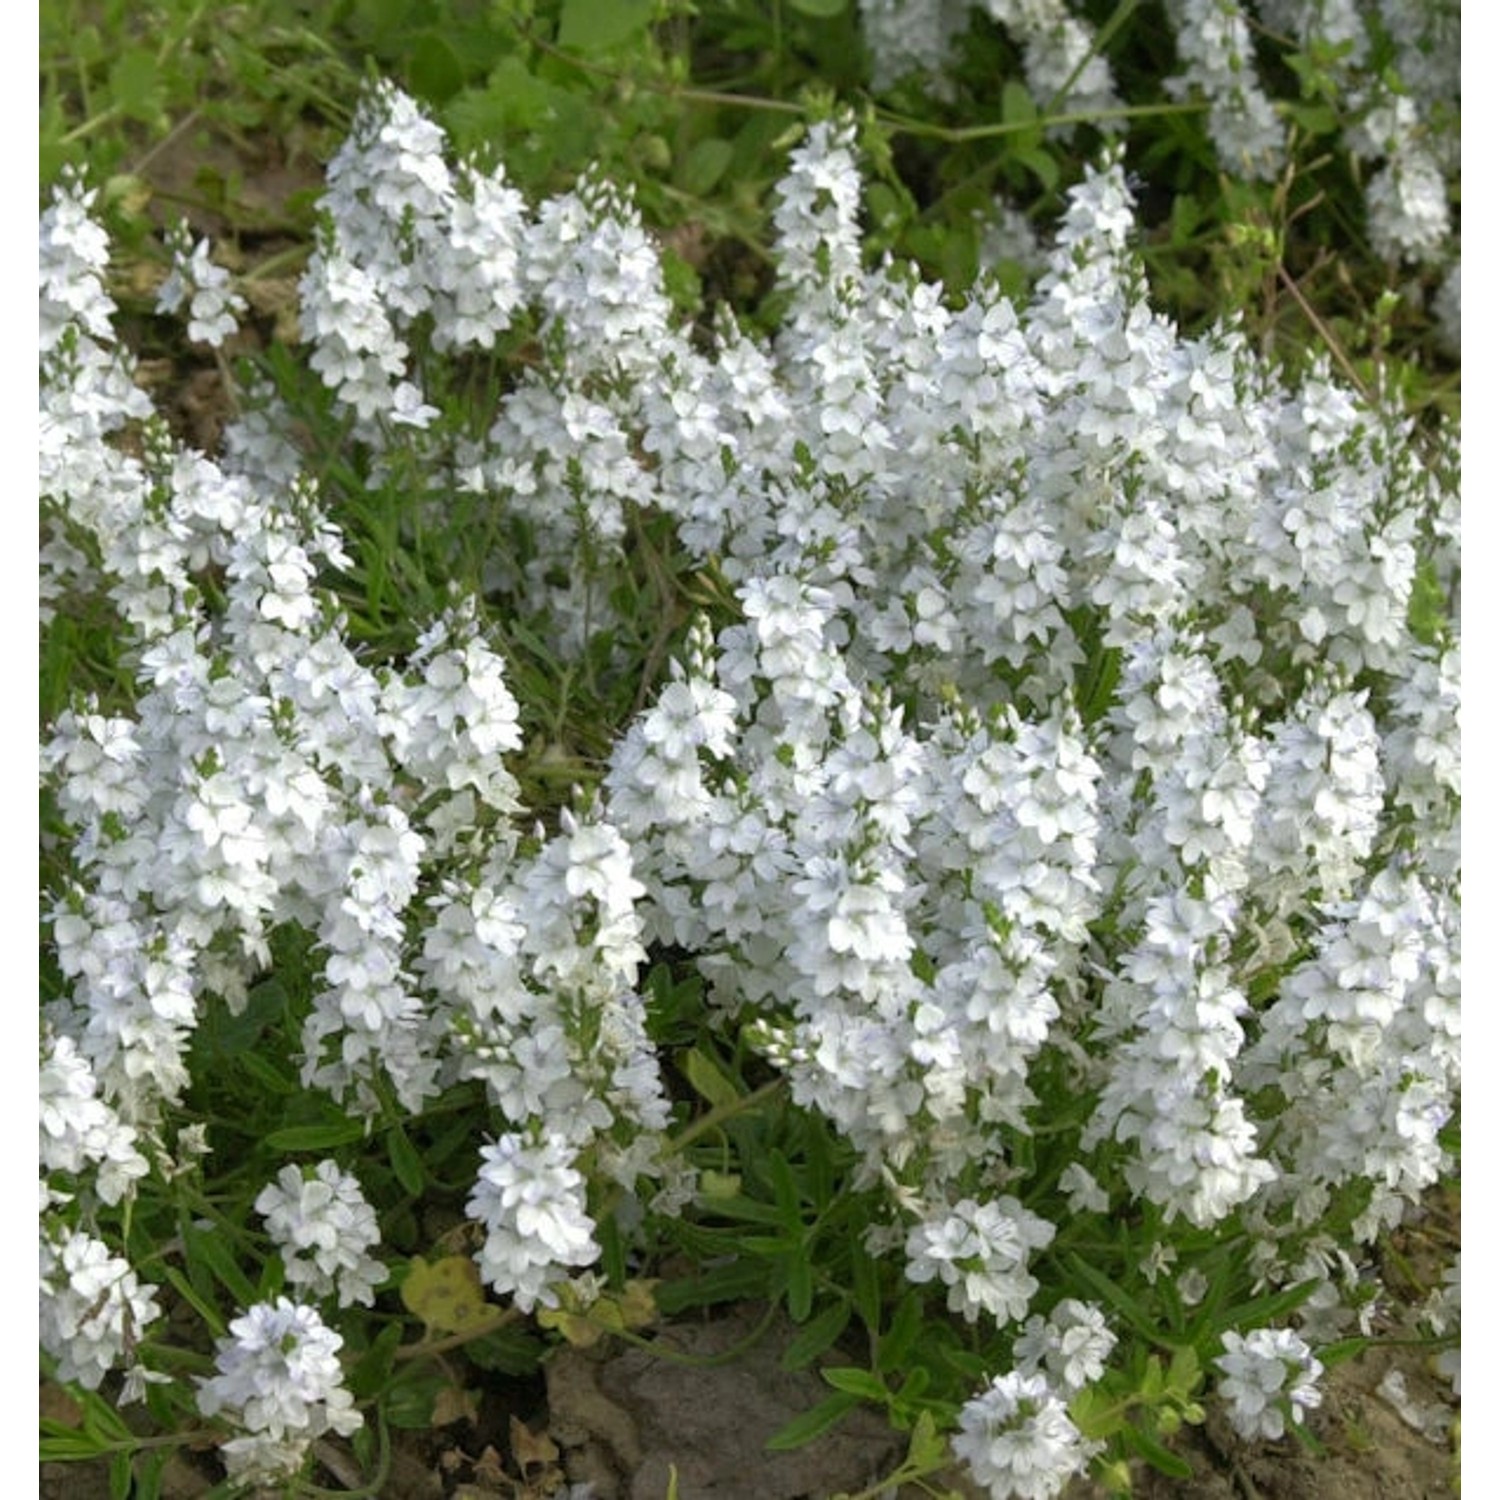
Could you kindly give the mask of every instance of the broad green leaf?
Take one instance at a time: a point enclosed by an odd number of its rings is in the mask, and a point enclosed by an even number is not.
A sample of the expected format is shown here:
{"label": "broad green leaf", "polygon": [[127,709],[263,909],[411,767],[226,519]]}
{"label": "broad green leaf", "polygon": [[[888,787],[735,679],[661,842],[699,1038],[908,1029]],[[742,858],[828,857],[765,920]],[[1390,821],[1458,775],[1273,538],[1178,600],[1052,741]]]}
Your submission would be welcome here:
{"label": "broad green leaf", "polygon": [[1007,124],[1027,124],[1037,119],[1037,107],[1027,87],[1016,79],[1005,82],[1002,91],[1002,121]]}
{"label": "broad green leaf", "polygon": [[596,52],[611,49],[645,31],[654,13],[654,0],[564,0],[558,38],[559,46],[585,52]]}
{"label": "broad green leaf", "polygon": [[464,66],[459,56],[445,38],[437,31],[423,31],[412,44],[407,64],[407,76],[415,93],[423,98],[440,104],[459,92],[465,81]]}
{"label": "broad green leaf", "polygon": [[740,1092],[715,1061],[695,1047],[681,1056],[681,1066],[689,1082],[695,1090],[715,1108],[731,1107],[741,1097]]}
{"label": "broad green leaf", "polygon": [[677,173],[678,185],[685,191],[696,196],[707,196],[724,175],[734,154],[732,142],[720,137],[709,137],[695,143],[682,160]]}
{"label": "broad green leaf", "polygon": [[841,1392],[837,1392],[825,1398],[808,1411],[791,1420],[766,1442],[767,1450],[777,1452],[789,1451],[803,1446],[830,1429],[848,1413],[860,1404],[859,1397]]}
{"label": "broad green leaf", "polygon": [[358,1400],[369,1399],[382,1390],[390,1378],[396,1353],[402,1338],[402,1328],[400,1322],[395,1322],[382,1329],[354,1366],[349,1376],[349,1388]]}
{"label": "broad green leaf", "polygon": [[823,19],[835,17],[843,13],[849,0],[789,0],[792,8],[808,16]]}
{"label": "broad green leaf", "polygon": [[110,69],[109,88],[113,102],[129,117],[149,124],[155,122],[160,111],[157,67],[153,53],[143,48],[128,48],[118,56]]}

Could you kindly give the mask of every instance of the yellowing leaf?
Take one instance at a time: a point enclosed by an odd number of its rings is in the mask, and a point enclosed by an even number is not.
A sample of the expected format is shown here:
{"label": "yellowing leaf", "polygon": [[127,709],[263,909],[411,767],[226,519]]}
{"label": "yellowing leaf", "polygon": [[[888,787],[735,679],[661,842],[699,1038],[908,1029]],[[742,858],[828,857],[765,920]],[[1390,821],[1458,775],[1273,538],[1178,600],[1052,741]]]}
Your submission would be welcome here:
{"label": "yellowing leaf", "polygon": [[551,1465],[559,1459],[559,1450],[554,1442],[545,1432],[534,1433],[522,1422],[513,1415],[510,1420],[511,1449],[517,1466],[523,1476],[534,1465]]}
{"label": "yellowing leaf", "polygon": [[455,1386],[449,1386],[438,1392],[433,1406],[432,1421],[433,1426],[443,1426],[462,1420],[478,1424],[478,1400],[474,1393]]}
{"label": "yellowing leaf", "polygon": [[403,1304],[421,1319],[431,1334],[466,1333],[492,1317],[492,1310],[485,1300],[477,1267],[469,1256],[446,1256],[430,1264],[421,1257],[414,1257],[400,1290]]}

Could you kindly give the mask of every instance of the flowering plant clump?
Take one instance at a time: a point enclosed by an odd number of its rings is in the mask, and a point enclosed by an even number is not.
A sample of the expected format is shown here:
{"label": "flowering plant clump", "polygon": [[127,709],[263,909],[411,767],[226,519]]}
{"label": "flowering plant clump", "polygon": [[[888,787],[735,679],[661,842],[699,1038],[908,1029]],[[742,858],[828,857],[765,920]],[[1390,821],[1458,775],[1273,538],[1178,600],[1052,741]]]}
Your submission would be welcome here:
{"label": "flowering plant clump", "polygon": [[[1270,181],[1285,171],[1294,134],[1327,128],[1323,111],[1336,104],[1342,122],[1340,145],[1363,176],[1370,239],[1377,255],[1394,262],[1456,264],[1450,190],[1459,170],[1459,4],[1454,0],[1171,0],[1165,8],[1180,68],[1164,85],[1169,96],[1204,103],[1208,138],[1225,172],[1254,181]],[[1094,116],[1109,130],[1122,110],[1121,86],[1083,7],[1065,0],[858,0],[875,88],[885,89],[914,74],[951,96],[964,35],[977,15],[999,25],[1020,52],[1026,84],[1038,107],[1076,121]],[[1273,48],[1299,78],[1298,95],[1277,101],[1267,92],[1265,60]],[[1108,31],[1121,25],[1118,11]]]}
{"label": "flowering plant clump", "polygon": [[[886,1353],[852,1390],[916,1430],[938,1429],[994,1496],[1038,1496],[1195,1418],[1209,1360],[1240,1428],[1272,1436],[1316,1403],[1319,1364],[1291,1319],[1322,1341],[1354,1327],[1355,1259],[1452,1166],[1459,1071],[1459,691],[1457,438],[1352,394],[1317,363],[1291,384],[1231,325],[1188,339],[1150,306],[1133,246],[1132,195],[1117,151],[1074,188],[1035,297],[1017,306],[986,281],[960,293],[864,257],[854,126],[822,119],[793,152],[775,216],[783,314],[767,339],[722,314],[709,336],[675,318],[657,252],[627,194],[597,179],[531,207],[496,167],[449,163],[443,132],[397,89],[371,90],[331,173],[302,295],[310,381],[343,455],[304,470],[287,389],[252,388],[216,456],[185,448],[152,411],[115,336],[91,194],[69,185],[42,219],[43,593],[47,608],[103,610],[119,637],[114,693],[79,697],[48,726],[41,761],[59,832],[49,913],[58,993],[44,1008],[42,1162],[43,1345],[61,1377],[95,1387],[112,1369],[175,1370],[128,1207],[158,1194],[203,1256],[222,1126],[202,1136],[204,1069],[248,1067],[289,1111],[267,1140],[295,1156],[254,1183],[261,1236],[236,1229],[191,1302],[235,1302],[196,1406],[222,1427],[229,1477],[254,1484],[298,1473],[315,1438],[353,1436],[392,1365],[356,1314],[386,1288],[383,1235],[420,1249],[405,1206],[429,1184],[414,1133],[455,1173],[481,1282],[521,1313],[579,1306],[579,1277],[718,1241],[735,1218],[788,1237],[756,1286],[834,1342],[856,1312]],[[543,637],[566,674],[619,672],[631,568],[666,544],[701,585],[647,693],[567,797],[546,802],[528,774],[537,711],[506,642]],[[453,574],[390,646],[356,608],[377,563],[363,517],[376,494],[400,496],[385,525],[407,555]],[[195,250],[181,275],[204,339],[235,304]],[[916,1338],[926,1297],[934,1358],[899,1392],[883,1382]],[[751,1149],[774,1099],[787,1132]],[[492,542],[460,578],[475,526]],[[352,1394],[338,1353],[364,1351]],[[687,1117],[681,1079],[713,1107]],[[821,1226],[859,1213],[835,1247]]]}

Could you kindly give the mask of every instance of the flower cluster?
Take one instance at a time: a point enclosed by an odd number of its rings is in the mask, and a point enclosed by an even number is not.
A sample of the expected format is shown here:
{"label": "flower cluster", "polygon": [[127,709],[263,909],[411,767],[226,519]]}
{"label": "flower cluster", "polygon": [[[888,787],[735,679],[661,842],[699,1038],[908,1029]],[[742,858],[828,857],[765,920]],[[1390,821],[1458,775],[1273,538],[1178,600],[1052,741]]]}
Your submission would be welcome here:
{"label": "flower cluster", "polygon": [[336,1296],[339,1307],[373,1304],[375,1287],[385,1278],[386,1268],[366,1252],[379,1241],[379,1228],[354,1175],[342,1172],[334,1161],[322,1161],[310,1173],[290,1164],[255,1198],[255,1211],[265,1218],[267,1231],[280,1250],[288,1283],[316,1298]]}
{"label": "flower cluster", "polygon": [[[752,1048],[851,1145],[857,1188],[886,1195],[872,1248],[901,1252],[909,1280],[938,1287],[1011,1370],[965,1406],[953,1445],[995,1495],[1051,1495],[1092,1457],[1065,1404],[1107,1374],[1115,1337],[1098,1309],[1039,1280],[1060,1220],[1146,1204],[1164,1242],[1186,1220],[1198,1245],[1232,1235],[1269,1288],[1319,1280],[1319,1327],[1331,1327],[1348,1268],[1317,1252],[1329,1207],[1354,1200],[1353,1254],[1445,1172],[1459,1080],[1459,634],[1441,605],[1459,581],[1455,443],[1312,369],[1292,386],[1231,326],[1186,339],[1146,301],[1126,173],[1113,152],[1074,189],[1034,297],[1018,307],[985,280],[961,296],[863,256],[852,124],[819,121],[794,153],[776,213],[783,321],[763,340],[722,316],[712,334],[673,322],[657,255],[627,200],[595,180],[530,209],[502,176],[447,164],[442,132],[394,88],[372,90],[332,171],[321,244],[302,286],[311,365],[370,482],[406,495],[412,532],[462,498],[497,539],[478,591],[440,609],[384,660],[361,648],[331,580],[361,565],[279,431],[286,414],[255,392],[215,458],[181,446],[151,414],[111,333],[104,246],[75,187],[42,221],[44,600],[86,599],[118,620],[130,702],[76,701],[47,728],[43,777],[70,838],[48,911],[62,994],[45,1009],[42,1132],[45,1340],[66,1371],[98,1383],[156,1311],[90,1218],[131,1195],[152,1137],[187,1098],[194,1035],[208,1017],[241,1013],[290,933],[306,954],[301,1082],[355,1117],[422,1109],[457,1084],[483,1087],[469,1206],[483,1280],[524,1309],[555,1305],[563,1282],[601,1257],[603,1201],[626,1232],[692,1198],[691,1171],[663,1146],[672,1114],[640,973],[653,948],[702,978],[703,1023]],[[561,656],[605,652],[633,518],[649,509],[730,602],[694,624],[650,700],[619,726],[597,785],[528,829],[514,767],[526,715],[487,619],[538,621]],[[337,1334],[286,1300],[237,1321],[201,1402],[240,1425],[226,1455],[243,1477],[290,1472],[313,1437],[357,1422],[338,1383]],[[363,1303],[381,1278],[373,1219],[353,1179],[327,1163],[283,1171],[257,1202],[299,1293]],[[1295,1332],[1226,1338],[1224,1393],[1244,1426],[1265,1433],[1315,1403],[1315,1360]],[[501,362],[482,411],[453,362]]]}
{"label": "flower cluster", "polygon": [[283,1297],[272,1303],[257,1304],[230,1324],[229,1335],[216,1343],[216,1374],[199,1382],[198,1406],[205,1416],[225,1416],[240,1432],[221,1447],[232,1480],[264,1485],[297,1474],[313,1441],[329,1432],[347,1436],[364,1424],[342,1382],[343,1374],[337,1355],[344,1340],[325,1326],[314,1309]]}
{"label": "flower cluster", "polygon": [[1280,1439],[1285,1433],[1287,1421],[1302,1423],[1307,1411],[1321,1404],[1322,1394],[1316,1387],[1324,1369],[1305,1342],[1290,1329],[1255,1329],[1245,1337],[1229,1331],[1223,1335],[1224,1353],[1215,1362],[1222,1374],[1217,1388],[1227,1407],[1230,1420],[1242,1437]]}
{"label": "flower cluster", "polygon": [[[1181,67],[1165,84],[1170,97],[1201,100],[1207,107],[1206,132],[1226,172],[1253,180],[1273,180],[1286,166],[1289,111],[1266,93],[1255,35],[1297,48],[1309,65],[1323,70],[1344,121],[1343,144],[1364,173],[1370,238],[1376,253],[1393,262],[1441,263],[1453,255],[1450,183],[1458,171],[1459,7],[1457,0],[1170,0],[1165,9]],[[1069,115],[1098,113],[1103,130],[1115,128],[1110,112],[1120,105],[1111,68],[1099,49],[1084,7],[1068,0],[860,0],[861,27],[872,57],[872,82],[881,90],[912,74],[947,96],[963,36],[977,12],[1002,27],[1021,53],[1027,85],[1040,109]]]}

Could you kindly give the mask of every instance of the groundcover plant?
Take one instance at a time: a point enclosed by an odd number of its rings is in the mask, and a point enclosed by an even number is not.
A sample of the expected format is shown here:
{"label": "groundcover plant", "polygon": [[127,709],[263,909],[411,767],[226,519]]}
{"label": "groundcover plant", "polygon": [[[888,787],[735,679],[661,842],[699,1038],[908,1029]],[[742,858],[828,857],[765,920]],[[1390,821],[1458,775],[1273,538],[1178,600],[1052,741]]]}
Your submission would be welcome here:
{"label": "groundcover plant", "polygon": [[[912,1437],[892,1486],[961,1460],[994,1497],[1052,1495],[1085,1470],[1118,1487],[1132,1457],[1182,1471],[1163,1440],[1218,1398],[1241,1433],[1278,1439],[1320,1402],[1319,1376],[1369,1329],[1368,1248],[1455,1164],[1459,1068],[1458,438],[1312,368],[1292,383],[1229,325],[1187,339],[1149,305],[1121,158],[1108,152],[1071,193],[1043,276],[1019,305],[983,280],[961,296],[862,251],[857,129],[841,115],[813,122],[791,154],[776,210],[779,323],[763,337],[722,312],[710,336],[673,313],[657,251],[625,192],[598,178],[531,205],[496,166],[450,161],[442,130],[389,84],[370,89],[329,175],[300,304],[307,351],[275,350],[211,455],[185,446],[153,410],[116,330],[93,194],[70,180],[41,219],[43,598],[48,618],[102,621],[115,645],[108,688],[73,702],[44,732],[51,982],[41,1033],[41,1336],[46,1368],[85,1404],[69,1456],[109,1454],[123,1482],[152,1483],[172,1442],[217,1443],[230,1487],[298,1488],[338,1442],[379,1478],[388,1424],[430,1420],[445,1350],[509,1371],[535,1364],[540,1329],[638,1337],[657,1312],[750,1296],[784,1303],[833,1390],[777,1442],[805,1441],[866,1400]],[[550,761],[538,695],[505,648],[544,638],[558,672],[610,676],[642,574],[670,553],[702,608],[666,629],[660,682],[588,764]],[[162,301],[212,346],[244,310],[208,246],[183,238]],[[706,1269],[680,1286],[651,1279],[671,1249]],[[1431,1321],[1455,1338],[1457,1271]],[[114,1401],[146,1402],[152,1437],[119,1419]]]}

